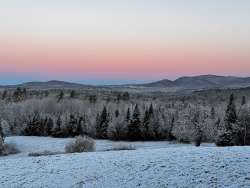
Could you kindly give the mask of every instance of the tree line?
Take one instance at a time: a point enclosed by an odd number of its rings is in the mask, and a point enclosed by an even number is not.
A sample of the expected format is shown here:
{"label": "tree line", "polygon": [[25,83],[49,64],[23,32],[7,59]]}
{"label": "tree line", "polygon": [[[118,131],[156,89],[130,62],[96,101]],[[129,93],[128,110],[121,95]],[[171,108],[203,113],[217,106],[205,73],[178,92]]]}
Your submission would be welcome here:
{"label": "tree line", "polygon": [[[218,101],[218,105],[211,106],[200,100],[189,100],[188,97],[183,97],[179,100],[160,100],[150,99],[142,97],[138,98],[131,98],[129,93],[115,93],[114,100],[106,100],[98,98],[97,95],[89,95],[88,99],[79,97],[79,92],[72,90],[66,97],[64,89],[56,92],[53,96],[46,90],[42,92],[42,96],[37,98],[31,97],[30,92],[25,89],[17,88],[11,95],[4,91],[0,103],[0,114],[1,126],[5,134],[9,134],[33,136],[72,137],[80,135],[86,135],[100,139],[125,140],[135,141],[140,140],[176,140],[182,142],[194,142],[198,146],[203,142],[214,142],[219,146],[246,145],[250,145],[250,108],[246,96],[242,96],[240,103],[236,101],[235,95],[231,94],[228,101]],[[12,96],[12,100],[8,100],[8,96]]]}

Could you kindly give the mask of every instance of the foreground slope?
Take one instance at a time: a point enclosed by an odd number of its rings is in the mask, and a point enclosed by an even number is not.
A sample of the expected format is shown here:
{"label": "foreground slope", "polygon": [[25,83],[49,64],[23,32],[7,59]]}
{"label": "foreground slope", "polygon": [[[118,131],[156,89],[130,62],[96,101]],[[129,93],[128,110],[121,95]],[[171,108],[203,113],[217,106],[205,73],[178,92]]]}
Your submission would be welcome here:
{"label": "foreground slope", "polygon": [[229,148],[203,147],[198,148],[191,146],[183,146],[181,147],[170,147],[162,148],[144,147],[136,150],[126,151],[102,151],[90,153],[74,154],[67,154],[43,157],[25,157],[15,158],[9,157],[0,159],[0,187],[89,187],[102,187],[106,188],[133,187],[204,187],[250,187],[250,147],[233,147]]}

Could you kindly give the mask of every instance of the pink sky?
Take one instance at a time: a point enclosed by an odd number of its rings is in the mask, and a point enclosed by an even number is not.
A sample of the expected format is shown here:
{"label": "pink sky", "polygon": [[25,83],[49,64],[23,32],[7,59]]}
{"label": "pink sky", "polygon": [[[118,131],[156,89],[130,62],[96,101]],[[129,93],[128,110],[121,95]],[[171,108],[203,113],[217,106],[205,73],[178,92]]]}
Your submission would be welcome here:
{"label": "pink sky", "polygon": [[[96,7],[94,3],[89,3],[82,7],[75,3],[56,6],[48,1],[41,4],[30,3],[29,1],[21,5],[17,3],[0,3],[0,16],[6,19],[0,20],[0,77],[5,82],[18,82],[23,80],[42,79],[42,80],[55,79],[74,80],[79,81],[94,78],[98,80],[139,80],[143,81],[167,78],[173,79],[179,76],[190,75],[210,74],[229,75],[250,76],[250,26],[249,21],[250,15],[246,8],[249,4],[241,1],[235,6],[230,5],[231,1],[222,1],[220,5],[214,2],[202,4],[193,0],[186,6],[181,6],[182,1],[178,0],[179,3],[167,3],[159,0],[155,1],[149,1],[143,6],[136,0],[137,4],[129,3],[125,6],[115,2],[114,7],[108,6],[100,6]],[[154,2],[163,6],[148,7]],[[14,73],[15,79],[10,78]]]}

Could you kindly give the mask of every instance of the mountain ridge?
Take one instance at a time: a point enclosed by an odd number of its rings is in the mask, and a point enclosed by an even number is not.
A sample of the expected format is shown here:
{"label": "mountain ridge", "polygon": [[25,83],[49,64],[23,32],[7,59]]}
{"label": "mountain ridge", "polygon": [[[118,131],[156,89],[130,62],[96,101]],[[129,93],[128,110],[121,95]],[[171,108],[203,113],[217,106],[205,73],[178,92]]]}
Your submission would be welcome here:
{"label": "mountain ridge", "polygon": [[74,89],[79,88],[98,88],[102,87],[109,88],[124,88],[128,87],[141,88],[154,88],[152,89],[161,88],[165,88],[196,89],[200,89],[221,88],[244,87],[250,87],[250,77],[225,76],[211,75],[199,75],[197,76],[186,76],[180,77],[174,80],[164,79],[153,82],[142,84],[136,84],[114,85],[101,85],[97,86],[79,83],[70,82],[57,80],[42,81],[38,81],[26,82],[20,84],[14,85],[5,85],[0,87],[7,87],[12,88],[16,87],[39,88],[70,88]]}

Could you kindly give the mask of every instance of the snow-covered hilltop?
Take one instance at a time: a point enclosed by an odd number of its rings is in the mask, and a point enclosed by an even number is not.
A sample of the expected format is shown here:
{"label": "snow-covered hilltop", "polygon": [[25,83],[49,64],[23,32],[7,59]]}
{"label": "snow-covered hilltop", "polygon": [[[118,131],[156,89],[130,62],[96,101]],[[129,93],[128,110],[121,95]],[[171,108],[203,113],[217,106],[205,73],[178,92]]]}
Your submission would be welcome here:
{"label": "snow-covered hilltop", "polygon": [[62,151],[64,146],[71,139],[63,139],[31,137],[10,137],[5,140],[10,143],[16,142],[22,152],[19,154],[0,158],[0,188],[19,187],[66,187],[84,187],[125,188],[142,187],[146,188],[151,187],[241,187],[250,187],[250,147],[227,147],[223,148],[213,147],[209,144],[198,147],[194,147],[190,145],[176,144],[171,144],[167,142],[137,142],[131,143],[135,146],[136,150],[120,151],[102,151],[108,149],[115,145],[124,144],[124,142],[98,141],[96,144],[97,152],[74,154],[66,154],[38,157],[28,157],[28,153],[33,151],[52,150]]}

